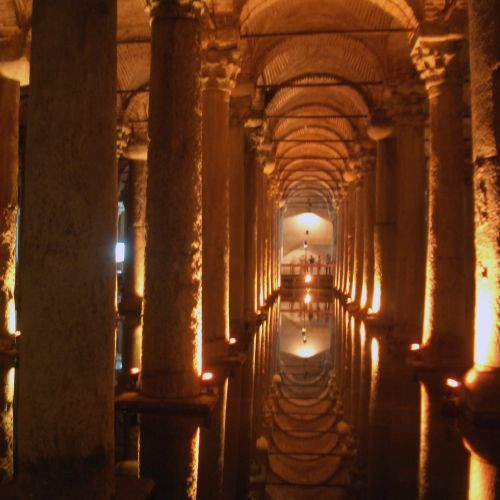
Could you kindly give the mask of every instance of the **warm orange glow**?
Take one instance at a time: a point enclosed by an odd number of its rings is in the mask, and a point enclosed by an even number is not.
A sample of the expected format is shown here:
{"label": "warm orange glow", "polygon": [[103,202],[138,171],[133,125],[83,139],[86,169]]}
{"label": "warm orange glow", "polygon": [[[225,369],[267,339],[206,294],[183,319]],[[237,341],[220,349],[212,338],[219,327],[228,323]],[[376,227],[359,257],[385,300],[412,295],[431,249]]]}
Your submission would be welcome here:
{"label": "warm orange glow", "polygon": [[304,303],[307,304],[311,303],[312,299],[311,294],[308,292],[307,292],[304,298]]}
{"label": "warm orange glow", "polygon": [[364,322],[362,321],[360,325],[360,335],[361,351],[363,351],[366,340],[366,330]]}
{"label": "warm orange glow", "polygon": [[361,294],[360,303],[361,308],[363,308],[366,306],[367,302],[367,289],[365,285],[363,285]]}
{"label": "warm orange glow", "polygon": [[8,316],[8,321],[7,328],[8,326],[8,331],[11,335],[15,333],[17,328],[16,323],[16,312],[15,303],[13,299],[11,299],[8,304],[8,308],[7,312]]}
{"label": "warm orange glow", "polygon": [[190,500],[196,500],[197,496],[197,485],[198,479],[199,459],[200,435],[200,428],[198,427],[193,437],[191,444],[190,470],[188,478],[188,481],[186,493],[186,498]]}
{"label": "warm orange glow", "polygon": [[496,500],[495,486],[497,477],[497,471],[495,466],[483,461],[473,452],[471,452],[469,464],[469,483],[468,500]]}
{"label": "warm orange glow", "polygon": [[195,357],[194,361],[195,367],[194,365],[196,375],[200,376],[202,372],[202,346],[203,342],[202,329],[202,303],[201,296],[199,301],[194,312],[195,319],[197,327],[196,330],[195,344],[194,349],[195,349],[194,356]]}
{"label": "warm orange glow", "polygon": [[482,279],[476,285],[475,335],[474,342],[474,359],[475,365],[481,366],[494,364],[494,358],[495,354],[491,348],[494,346],[497,333],[496,329],[495,302],[495,292],[491,288],[491,283],[486,279]]}
{"label": "warm orange glow", "polygon": [[230,338],[229,339],[229,345],[235,345],[237,343],[237,339],[233,337],[232,337]]}
{"label": "warm orange glow", "polygon": [[213,373],[211,372],[204,372],[201,377],[201,380],[205,382],[212,381],[214,377]]}
{"label": "warm orange glow", "polygon": [[381,307],[381,287],[380,282],[376,281],[374,283],[374,287],[371,310],[373,314],[377,314],[380,311]]}
{"label": "warm orange glow", "polygon": [[421,345],[417,343],[412,343],[410,346],[410,350],[413,351],[417,351],[421,349]]}
{"label": "warm orange glow", "polygon": [[132,367],[130,370],[130,374],[133,375],[138,375],[140,372],[140,368],[136,367]]}
{"label": "warm orange glow", "polygon": [[429,442],[430,438],[429,434],[430,430],[430,403],[428,394],[424,384],[420,384],[421,401],[420,424],[420,437],[419,460],[419,498],[423,498],[428,488],[428,480]]}
{"label": "warm orange glow", "polygon": [[447,378],[446,381],[446,385],[451,388],[457,388],[461,386],[460,382],[456,380],[451,378]]}
{"label": "warm orange glow", "polygon": [[312,277],[309,273],[305,275],[305,280],[304,278],[305,283],[310,283],[312,281]]}
{"label": "warm orange glow", "polygon": [[374,415],[375,406],[377,399],[378,386],[379,376],[379,344],[378,340],[374,337],[371,342],[371,371],[370,388],[369,411],[369,417],[371,421]]}

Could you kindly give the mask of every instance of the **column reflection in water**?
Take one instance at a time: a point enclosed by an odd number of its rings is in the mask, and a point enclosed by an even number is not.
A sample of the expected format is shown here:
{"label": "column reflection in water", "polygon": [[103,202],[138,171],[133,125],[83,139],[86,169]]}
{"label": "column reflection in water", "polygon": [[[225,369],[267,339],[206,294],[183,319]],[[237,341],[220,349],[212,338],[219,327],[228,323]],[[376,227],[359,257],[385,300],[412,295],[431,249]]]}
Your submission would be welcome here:
{"label": "column reflection in water", "polygon": [[211,416],[209,425],[201,427],[200,446],[200,461],[198,497],[201,500],[209,498],[215,500],[222,498],[222,485],[224,469],[224,461],[226,430],[226,418],[228,386],[228,379],[226,378],[220,390],[219,399],[213,414]]}
{"label": "column reflection in water", "polygon": [[156,499],[175,498],[193,500],[197,499],[200,429],[195,418],[144,414],[140,416],[140,435],[139,468],[140,477],[152,478],[155,483],[155,488],[151,498]]}
{"label": "column reflection in water", "polygon": [[500,496],[500,483],[498,473],[498,468],[494,465],[484,460],[471,450],[469,461],[469,484],[467,500],[497,500]]}
{"label": "column reflection in water", "polygon": [[0,369],[0,483],[10,480],[13,475],[13,451],[14,429],[13,402],[14,394],[15,368],[7,366],[1,366]]}
{"label": "column reflection in water", "polygon": [[459,500],[467,498],[468,477],[468,456],[462,445],[455,421],[442,415],[442,393],[440,389],[443,382],[438,376],[432,376],[431,380],[421,383],[421,412],[420,435],[419,474],[419,499],[431,500],[439,498],[446,498]]}

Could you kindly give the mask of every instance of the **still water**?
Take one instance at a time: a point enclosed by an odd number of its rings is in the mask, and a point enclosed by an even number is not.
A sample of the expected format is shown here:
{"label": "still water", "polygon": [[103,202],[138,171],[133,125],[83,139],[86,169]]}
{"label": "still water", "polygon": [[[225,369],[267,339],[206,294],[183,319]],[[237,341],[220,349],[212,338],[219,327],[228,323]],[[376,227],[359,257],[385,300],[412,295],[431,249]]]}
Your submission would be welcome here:
{"label": "still water", "polygon": [[[154,498],[243,499],[400,499],[493,500],[500,497],[498,470],[500,450],[500,433],[492,429],[477,429],[455,415],[444,412],[442,381],[437,377],[419,377],[407,363],[407,347],[394,342],[389,336],[370,328],[346,310],[341,302],[328,296],[313,296],[307,305],[302,296],[286,296],[271,305],[248,346],[246,362],[231,369],[218,387],[218,402],[210,420],[199,421],[176,417],[116,414],[116,456],[119,473],[153,478],[156,485]],[[140,348],[140,326],[121,326],[118,339],[117,392],[134,387]]]}

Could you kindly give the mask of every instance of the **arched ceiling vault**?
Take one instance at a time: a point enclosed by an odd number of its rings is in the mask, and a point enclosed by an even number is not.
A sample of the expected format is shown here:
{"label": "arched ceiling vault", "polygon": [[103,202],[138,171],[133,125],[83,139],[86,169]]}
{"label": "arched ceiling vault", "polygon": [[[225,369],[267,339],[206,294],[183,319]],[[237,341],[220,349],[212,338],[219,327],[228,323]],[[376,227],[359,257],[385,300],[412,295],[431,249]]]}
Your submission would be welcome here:
{"label": "arched ceiling vault", "polygon": [[268,130],[274,147],[277,179],[282,199],[288,202],[308,193],[321,193],[315,200],[326,198],[329,205],[333,205],[333,197],[342,190],[343,179],[353,179],[355,175],[344,176],[347,170],[352,173],[361,160],[361,145],[367,141],[366,130],[373,112],[382,107],[395,72],[409,69],[410,43],[422,12],[419,0],[308,0],[248,0],[243,4],[240,17],[240,48],[243,54],[242,78],[250,80],[256,86],[252,109],[260,110],[268,125]]}

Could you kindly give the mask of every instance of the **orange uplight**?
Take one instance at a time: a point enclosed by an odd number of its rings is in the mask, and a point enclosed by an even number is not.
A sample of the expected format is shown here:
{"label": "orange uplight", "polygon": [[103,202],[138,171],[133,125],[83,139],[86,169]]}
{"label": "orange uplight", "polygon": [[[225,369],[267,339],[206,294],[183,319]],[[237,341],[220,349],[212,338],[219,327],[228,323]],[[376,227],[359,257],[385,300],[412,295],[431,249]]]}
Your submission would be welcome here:
{"label": "orange uplight", "polygon": [[229,344],[231,345],[235,345],[237,343],[237,339],[233,337],[232,336],[229,340]]}
{"label": "orange uplight", "polygon": [[305,275],[305,280],[304,278],[305,283],[310,283],[312,281],[312,277],[309,273]]}
{"label": "orange uplight", "polygon": [[304,298],[304,303],[307,304],[311,303],[312,299],[312,298],[309,292],[307,292]]}
{"label": "orange uplight", "polygon": [[412,343],[410,346],[410,350],[413,351],[417,351],[421,349],[421,345],[417,343]]}
{"label": "orange uplight", "polygon": [[361,308],[363,308],[366,306],[367,302],[367,289],[365,285],[363,285],[361,294],[360,303]]}
{"label": "orange uplight", "polygon": [[16,311],[15,304],[14,300],[10,299],[8,303],[7,309],[8,321],[8,332],[12,334],[16,331],[17,327],[16,320]]}
{"label": "orange uplight", "polygon": [[372,302],[372,306],[371,308],[373,313],[375,314],[379,312],[381,307],[381,287],[379,282],[375,282],[374,284],[374,288]]}
{"label": "orange uplight", "polygon": [[130,370],[130,374],[133,375],[138,375],[140,372],[140,368],[136,367],[132,367]]}
{"label": "orange uplight", "polygon": [[214,376],[212,372],[204,372],[201,377],[201,380],[205,382],[207,382],[212,381]]}
{"label": "orange uplight", "polygon": [[446,381],[446,386],[447,386],[454,389],[460,387],[460,382],[452,378],[447,378]]}

